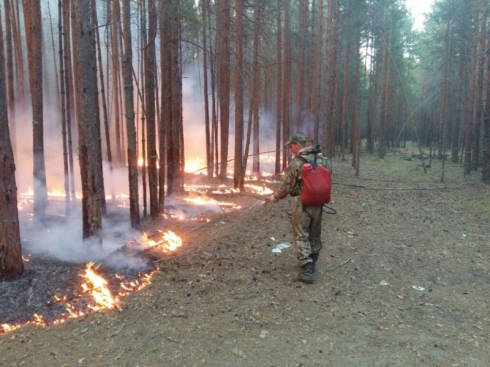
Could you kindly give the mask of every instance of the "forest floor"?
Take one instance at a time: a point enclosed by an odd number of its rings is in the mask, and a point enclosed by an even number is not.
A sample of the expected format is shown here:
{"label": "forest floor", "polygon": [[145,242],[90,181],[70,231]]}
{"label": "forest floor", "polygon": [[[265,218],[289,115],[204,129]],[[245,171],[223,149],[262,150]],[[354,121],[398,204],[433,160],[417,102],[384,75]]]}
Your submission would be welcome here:
{"label": "forest floor", "polygon": [[[216,215],[207,223],[193,223],[165,220],[143,223],[147,233],[171,230],[183,238],[183,246],[174,252],[157,255],[155,271],[148,286],[123,298],[118,309],[105,310],[46,327],[27,325],[0,335],[0,366],[284,366],[490,366],[490,282],[490,187],[481,183],[479,172],[465,177],[461,165],[445,162],[444,183],[441,183],[442,162],[433,159],[426,175],[409,153],[390,153],[383,159],[363,154],[359,178],[350,166],[350,155],[345,162],[336,157],[333,163],[333,200],[330,205],[338,213],[325,216],[323,222],[323,247],[313,286],[296,282],[298,269],[293,247],[273,252],[277,245],[292,242],[288,197],[277,204],[263,204],[263,196],[248,193],[227,195],[222,200],[239,204],[243,208]],[[280,184],[269,180],[267,184],[272,190]],[[4,283],[0,291],[8,292],[8,284]]]}

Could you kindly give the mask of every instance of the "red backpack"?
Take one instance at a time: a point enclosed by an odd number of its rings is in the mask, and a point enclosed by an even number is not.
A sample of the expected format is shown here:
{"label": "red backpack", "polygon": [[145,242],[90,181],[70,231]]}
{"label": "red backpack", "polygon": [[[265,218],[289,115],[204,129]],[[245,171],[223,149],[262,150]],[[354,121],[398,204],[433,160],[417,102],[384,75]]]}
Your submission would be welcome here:
{"label": "red backpack", "polygon": [[317,164],[316,161],[317,156],[316,155],[312,166],[307,159],[301,156],[295,157],[299,159],[303,162],[301,173],[302,188],[301,199],[303,204],[311,206],[317,206],[329,203],[331,196],[331,174],[329,170]]}

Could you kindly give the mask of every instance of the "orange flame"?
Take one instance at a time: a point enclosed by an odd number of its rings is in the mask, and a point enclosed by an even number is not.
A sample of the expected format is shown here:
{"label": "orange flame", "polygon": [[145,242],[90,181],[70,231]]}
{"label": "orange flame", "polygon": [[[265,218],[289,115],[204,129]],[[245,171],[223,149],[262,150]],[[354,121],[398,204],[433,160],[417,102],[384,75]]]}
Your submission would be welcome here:
{"label": "orange flame", "polygon": [[103,278],[100,275],[96,274],[93,267],[94,263],[92,261],[86,265],[85,274],[80,275],[88,281],[82,285],[84,292],[89,292],[94,299],[97,305],[93,306],[89,305],[89,309],[98,310],[105,308],[116,308],[120,309],[117,298],[113,297],[110,291],[107,287],[108,282]]}

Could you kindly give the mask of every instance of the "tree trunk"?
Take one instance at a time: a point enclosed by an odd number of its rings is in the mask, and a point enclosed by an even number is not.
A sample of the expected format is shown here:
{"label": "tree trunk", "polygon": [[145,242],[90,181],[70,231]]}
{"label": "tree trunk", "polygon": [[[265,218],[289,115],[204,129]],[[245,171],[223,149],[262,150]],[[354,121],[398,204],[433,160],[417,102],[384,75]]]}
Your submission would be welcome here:
{"label": "tree trunk", "polygon": [[260,0],[254,0],[254,15],[253,46],[253,89],[252,93],[253,119],[253,157],[252,174],[258,177],[261,175],[260,168],[260,144],[259,133],[260,129],[259,112],[259,92],[260,94],[259,85],[260,80],[259,69],[259,64],[258,60],[259,56],[259,42],[260,20]]}
{"label": "tree trunk", "polygon": [[243,137],[244,124],[243,117],[243,70],[243,11],[244,9],[243,0],[236,0],[235,7],[235,11],[236,17],[235,21],[236,29],[236,51],[234,77],[235,103],[235,128],[234,171],[234,188],[243,191],[244,187],[244,179],[242,171]]}
{"label": "tree trunk", "polygon": [[[490,92],[490,79],[487,77],[490,76],[490,54],[486,52],[487,78],[487,89],[485,105],[485,111],[483,119],[483,132],[482,155],[482,181],[485,183],[490,184]],[[487,37],[486,41],[487,43],[487,50],[490,49],[490,37]]]}
{"label": "tree trunk", "polygon": [[282,28],[281,11],[282,13],[281,4],[281,0],[277,0],[277,16],[276,27],[277,31],[276,46],[276,50],[277,58],[276,63],[277,67],[276,72],[276,144],[275,167],[275,171],[274,173],[276,176],[280,174],[281,170],[281,152],[282,148],[281,143],[281,122],[282,116],[281,112],[282,84]]}
{"label": "tree trunk", "polygon": [[14,4],[14,0],[11,0],[10,6],[12,23],[13,34],[15,55],[16,60],[17,84],[16,84],[18,92],[20,104],[20,107],[23,111],[25,107],[25,80],[24,69],[23,48],[21,38],[20,13],[19,9],[19,5],[20,1],[18,0],[15,1],[16,7]]}
{"label": "tree trunk", "polygon": [[[360,15],[357,15],[356,34],[355,57],[355,71],[354,80],[353,97],[352,120],[351,150],[352,154],[352,160],[351,164],[353,168],[357,170],[357,154],[358,126],[358,108],[357,110],[358,102],[358,98],[360,67],[360,59],[361,37],[361,32]],[[359,136],[361,130],[359,128]]]}
{"label": "tree trunk", "polygon": [[157,26],[157,21],[155,4],[154,0],[148,0],[148,18],[149,22],[148,33],[148,43],[145,47],[145,87],[146,109],[148,157],[148,173],[149,183],[150,205],[150,217],[157,218],[159,213],[158,196],[158,173],[157,164],[158,158],[156,142],[156,127],[155,104],[156,76],[156,51],[155,42]]}
{"label": "tree trunk", "polygon": [[230,28],[230,7],[229,0],[218,0],[219,23],[218,26],[219,47],[218,52],[219,76],[218,87],[220,114],[220,124],[221,130],[220,139],[221,151],[220,158],[221,160],[219,177],[224,180],[227,175],[228,145],[229,141],[229,127],[230,93],[230,46],[229,42]]}
{"label": "tree trunk", "polygon": [[[100,81],[100,88],[102,104],[102,110],[104,123],[105,139],[107,154],[107,159],[109,166],[110,173],[112,174],[113,167],[110,134],[109,122],[107,104],[107,100],[105,90],[104,74],[102,60],[102,56],[100,44],[100,38],[98,25],[97,14],[95,10],[94,18],[94,29],[96,33],[97,55],[99,73]],[[95,9],[95,0],[92,4]]]}
{"label": "tree trunk", "polygon": [[213,145],[211,137],[211,131],[209,111],[209,103],[208,80],[208,65],[207,61],[208,57],[207,40],[207,27],[209,26],[207,22],[208,0],[200,0],[201,10],[202,31],[203,57],[203,88],[205,128],[206,154],[206,161],[207,175],[209,178],[213,177]]}
{"label": "tree trunk", "polygon": [[67,122],[66,115],[67,117],[66,102],[67,98],[66,94],[64,57],[63,38],[63,2],[60,0],[58,2],[58,17],[59,39],[59,52],[60,74],[60,105],[61,115],[62,137],[63,164],[65,199],[65,214],[68,218],[71,214],[70,189],[70,176],[68,156],[67,135]]}
{"label": "tree trunk", "polygon": [[118,166],[121,166],[125,164],[125,160],[123,152],[123,146],[122,142],[123,136],[121,122],[120,90],[120,81],[119,56],[120,52],[119,47],[119,41],[121,30],[121,17],[119,0],[108,0],[113,3],[112,12],[112,25],[111,29],[112,39],[112,64],[113,86],[114,117],[116,149],[115,160]]}
{"label": "tree trunk", "polygon": [[74,109],[75,105],[72,58],[71,38],[70,25],[70,7],[73,6],[71,0],[63,0],[63,31],[64,55],[66,100],[66,115],[67,141],[68,159],[70,174],[71,201],[75,203],[76,199],[74,176],[75,169],[73,155],[73,122],[75,122],[75,117]]}
{"label": "tree trunk", "polygon": [[95,138],[98,152],[97,155],[97,161],[99,174],[100,186],[98,190],[100,196],[101,206],[101,211],[103,216],[107,216],[107,211],[105,197],[105,189],[102,162],[102,139],[101,132],[100,109],[99,89],[97,77],[98,69],[96,59],[97,49],[97,40],[98,26],[95,0],[91,0],[91,16],[92,28],[91,32],[92,40],[91,47],[92,45],[92,53],[94,58],[92,66],[93,70],[94,97],[95,109],[95,116],[96,126],[95,130],[96,134]]}
{"label": "tree trunk", "polygon": [[293,131],[305,132],[305,125],[303,120],[304,104],[304,76],[305,72],[304,70],[306,46],[305,48],[307,14],[308,6],[308,0],[299,0],[299,24],[297,46],[297,58],[296,81],[297,82],[296,89],[295,115]]}
{"label": "tree trunk", "polygon": [[474,144],[473,137],[473,125],[475,122],[473,121],[474,103],[474,98],[475,94],[474,90],[475,86],[475,79],[476,69],[479,27],[478,26],[478,9],[479,0],[474,0],[475,7],[474,22],[473,39],[472,62],[470,72],[470,77],[468,93],[465,105],[465,120],[464,131],[465,135],[464,150],[464,175],[470,175],[472,167],[472,144]]}
{"label": "tree trunk", "polygon": [[8,116],[10,127],[9,126],[13,155],[14,153],[14,160],[17,156],[17,136],[16,132],[15,97],[14,78],[13,55],[13,40],[11,6],[9,0],[4,0],[5,10],[5,24],[6,30],[5,35],[5,39],[7,55],[6,54],[7,93]]}
{"label": "tree trunk", "polygon": [[138,173],[137,162],[138,160],[136,143],[135,114],[134,106],[133,83],[132,73],[133,67],[132,61],[131,26],[131,17],[130,0],[123,0],[124,47],[123,70],[124,92],[124,97],[126,116],[126,124],[127,142],[128,146],[127,150],[129,185],[130,217],[131,227],[135,229],[140,229],[140,224],[138,189]]}
{"label": "tree trunk", "polygon": [[83,238],[93,240],[101,244],[101,234],[102,224],[101,217],[100,182],[98,149],[96,139],[95,97],[93,79],[93,64],[95,60],[91,45],[92,41],[90,15],[90,0],[73,0],[74,21],[73,44],[75,65],[76,111],[78,125],[79,147],[79,157],[82,187]]}
{"label": "tree trunk", "polygon": [[34,162],[33,166],[34,174],[34,222],[40,224],[45,224],[45,209],[47,201],[47,194],[45,164],[44,151],[44,135],[43,112],[43,80],[42,35],[42,24],[40,0],[35,0],[31,1],[23,0],[28,54],[28,58],[29,80],[31,95],[33,130],[33,156]]}
{"label": "tree trunk", "polygon": [[487,11],[484,11],[482,17],[481,22],[480,41],[479,54],[477,58],[479,60],[478,65],[477,88],[475,92],[475,104],[476,114],[473,126],[472,163],[472,170],[476,171],[480,165],[480,132],[482,124],[482,117],[484,113],[483,108],[483,96],[484,74],[484,66],[485,54],[489,51],[485,49]]}
{"label": "tree trunk", "polygon": [[450,66],[449,53],[449,43],[450,17],[448,17],[446,21],[445,49],[444,58],[444,65],[442,74],[441,97],[439,113],[438,128],[438,156],[443,158],[443,144],[444,146],[443,137],[444,135],[443,126],[445,126],[446,114],[447,109],[446,108],[447,86],[448,82],[448,75]]}
{"label": "tree trunk", "polygon": [[348,32],[347,37],[347,42],[344,53],[344,67],[343,90],[342,106],[341,135],[341,161],[345,161],[345,145],[347,138],[347,129],[348,131],[347,122],[347,107],[348,91],[349,87],[348,85],[349,67],[350,45],[350,32]]}
{"label": "tree trunk", "polygon": [[[284,0],[284,16],[285,20],[284,29],[284,59],[283,57],[284,65],[283,70],[284,70],[282,78],[283,80],[283,100],[282,105],[283,129],[283,133],[282,137],[283,143],[287,142],[291,134],[291,125],[290,116],[291,112],[290,108],[291,82],[291,33],[290,0]],[[291,155],[289,149],[283,149],[283,155],[282,170],[285,171],[288,165]]]}
{"label": "tree trunk", "polygon": [[316,52],[315,69],[315,75],[313,81],[312,102],[312,106],[314,122],[313,133],[313,137],[315,140],[315,144],[318,144],[318,141],[320,133],[320,121],[322,117],[322,113],[323,103],[321,103],[321,94],[322,88],[321,84],[322,76],[321,69],[322,71],[322,62],[323,28],[323,0],[318,0],[318,23]]}
{"label": "tree trunk", "polygon": [[10,138],[8,112],[6,89],[7,89],[4,50],[4,37],[2,27],[2,15],[0,10],[0,281],[13,280],[18,278],[22,275],[24,268],[23,264],[17,204],[17,190],[15,176],[15,166],[13,153]]}
{"label": "tree trunk", "polygon": [[161,89],[161,114],[158,129],[159,127],[159,156],[160,160],[159,185],[159,210],[162,214],[165,200],[165,191],[167,167],[166,165],[167,151],[166,136],[167,130],[166,126],[169,122],[169,93],[169,54],[168,49],[169,27],[168,10],[165,1],[161,1],[159,10],[160,28],[160,37]]}

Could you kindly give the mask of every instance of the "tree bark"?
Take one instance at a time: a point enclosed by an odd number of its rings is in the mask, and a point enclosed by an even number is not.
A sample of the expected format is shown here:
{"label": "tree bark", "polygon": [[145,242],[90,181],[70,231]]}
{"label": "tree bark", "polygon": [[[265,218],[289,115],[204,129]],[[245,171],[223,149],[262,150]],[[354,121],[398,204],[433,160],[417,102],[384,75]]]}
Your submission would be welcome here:
{"label": "tree bark", "polygon": [[150,217],[157,218],[159,213],[158,196],[158,175],[157,164],[158,158],[156,142],[156,125],[155,102],[156,78],[156,51],[155,42],[157,26],[157,20],[155,4],[155,0],[148,0],[148,18],[149,22],[148,33],[148,42],[145,48],[145,87],[147,134],[148,173],[150,201]]}
{"label": "tree bark", "polygon": [[5,10],[5,26],[6,30],[5,35],[6,50],[7,54],[6,60],[7,86],[7,100],[10,135],[13,153],[15,159],[17,156],[17,137],[16,130],[15,97],[14,78],[13,55],[13,49],[12,14],[10,0],[4,0]]}
{"label": "tree bark", "polygon": [[253,139],[253,156],[252,175],[259,177],[261,175],[260,168],[260,144],[259,133],[260,129],[259,110],[259,92],[260,94],[259,85],[260,80],[259,69],[259,42],[260,20],[260,0],[254,0],[254,9],[253,52],[253,89],[252,93],[253,119],[253,131],[252,135]]}
{"label": "tree bark", "polygon": [[244,187],[244,177],[242,167],[243,141],[244,122],[243,115],[243,41],[243,11],[244,9],[243,0],[236,0],[235,5],[235,11],[236,17],[235,21],[236,29],[236,51],[234,77],[235,101],[235,127],[234,170],[233,183],[234,181],[234,188],[243,191]]}
{"label": "tree bark", "polygon": [[281,143],[281,122],[282,116],[281,112],[282,90],[282,22],[281,15],[282,11],[281,0],[277,0],[277,16],[276,27],[277,31],[276,42],[276,50],[277,58],[276,63],[277,67],[276,72],[276,144],[275,167],[275,171],[274,173],[277,177],[281,172],[281,152],[282,148]]}
{"label": "tree bark", "polygon": [[468,176],[471,172],[472,166],[472,144],[474,144],[473,137],[473,124],[475,123],[473,120],[475,88],[475,79],[477,58],[478,38],[478,23],[479,25],[478,16],[479,0],[474,0],[475,11],[474,18],[472,61],[470,72],[470,77],[468,93],[465,105],[465,120],[464,131],[465,135],[464,150],[464,174]]}
{"label": "tree bark", "polygon": [[133,72],[132,56],[131,18],[130,0],[123,0],[123,27],[124,47],[123,66],[124,97],[126,116],[127,152],[128,165],[129,187],[130,217],[131,227],[135,229],[140,229],[140,221],[138,191],[138,170],[137,166],[138,156],[136,138],[134,100],[132,70]]}
{"label": "tree bark", "polygon": [[41,9],[40,0],[33,0],[31,1],[23,0],[28,56],[28,60],[29,80],[31,95],[33,130],[33,158],[34,162],[33,166],[34,174],[34,206],[33,210],[35,223],[44,225],[45,221],[45,209],[47,201],[46,173],[45,169],[44,146],[43,100],[43,84],[42,29]]}
{"label": "tree bark", "polygon": [[218,54],[219,76],[218,87],[220,114],[220,141],[221,151],[220,158],[221,160],[219,177],[226,180],[227,172],[228,149],[229,137],[229,125],[230,103],[230,44],[229,40],[230,30],[230,5],[229,0],[218,0],[218,6],[219,18],[218,29],[219,47]]}
{"label": "tree bark", "polygon": [[58,17],[59,39],[59,52],[60,74],[60,110],[61,114],[62,136],[63,167],[64,177],[65,203],[65,214],[68,218],[71,214],[70,189],[70,175],[68,159],[67,132],[67,122],[66,115],[67,117],[66,102],[67,98],[66,94],[64,57],[63,36],[63,2],[60,0],[58,2]]}
{"label": "tree bark", "polygon": [[72,4],[74,13],[73,36],[73,44],[75,65],[76,108],[79,142],[79,157],[82,187],[83,239],[95,241],[99,246],[102,242],[101,235],[102,224],[101,215],[100,181],[98,149],[96,139],[95,96],[94,92],[93,75],[94,70],[92,66],[95,61],[91,45],[92,40],[90,14],[90,0],[74,0]]}
{"label": "tree bark", "polygon": [[2,15],[0,10],[0,281],[13,280],[18,278],[22,275],[24,268],[23,264],[17,204],[17,190],[15,176],[15,166],[10,137],[9,127],[7,97],[6,92],[6,76],[4,50],[4,37],[2,27]]}

